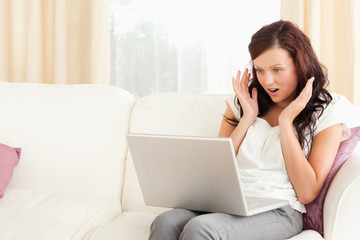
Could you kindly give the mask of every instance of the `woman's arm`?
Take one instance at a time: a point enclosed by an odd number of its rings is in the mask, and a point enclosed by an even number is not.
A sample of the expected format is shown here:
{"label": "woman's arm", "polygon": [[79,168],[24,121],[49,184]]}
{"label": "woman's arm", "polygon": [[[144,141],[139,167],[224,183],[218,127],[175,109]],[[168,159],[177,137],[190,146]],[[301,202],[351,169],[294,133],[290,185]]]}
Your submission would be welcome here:
{"label": "woman's arm", "polygon": [[323,184],[330,170],[334,160],[341,140],[342,132],[342,124],[338,124],[327,128],[323,130],[314,137],[310,154],[308,160],[304,155],[293,128],[293,122],[295,118],[304,108],[311,97],[313,78],[311,78],[299,96],[284,109],[279,116],[280,134],[280,138],[282,150],[289,178],[294,188],[300,203],[305,204],[309,203],[315,199]]}
{"label": "woman's arm", "polygon": [[[235,153],[237,154],[239,148],[246,134],[247,130],[255,120],[257,117],[258,112],[257,93],[257,89],[253,88],[252,92],[252,96],[250,96],[248,87],[250,76],[251,76],[247,69],[246,69],[240,80],[241,71],[238,71],[236,78],[232,78],[232,82],[233,88],[239,100],[243,110],[243,116],[241,117],[237,126],[233,126],[227,122],[225,116],[223,119],[220,128],[218,136],[221,137],[231,137],[233,142]],[[236,119],[236,118],[230,106],[227,103],[227,108],[224,115],[230,119]]]}
{"label": "woman's arm", "polygon": [[341,140],[342,130],[342,124],[338,124],[325,129],[316,135],[313,140],[312,147],[309,159],[306,159],[294,131],[292,125],[280,124],[280,137],[282,150],[289,178],[294,188],[298,198],[302,204],[306,204],[312,202],[316,197],[321,188],[322,187],[334,161]]}
{"label": "woman's arm", "polygon": [[246,134],[247,130],[250,126],[252,123],[251,121],[247,121],[246,118],[240,118],[240,120],[237,126],[232,125],[227,121],[226,117],[232,120],[235,120],[236,118],[230,106],[227,103],[227,108],[223,117],[218,135],[218,137],[231,137],[232,139],[235,154],[237,154],[239,148]]}

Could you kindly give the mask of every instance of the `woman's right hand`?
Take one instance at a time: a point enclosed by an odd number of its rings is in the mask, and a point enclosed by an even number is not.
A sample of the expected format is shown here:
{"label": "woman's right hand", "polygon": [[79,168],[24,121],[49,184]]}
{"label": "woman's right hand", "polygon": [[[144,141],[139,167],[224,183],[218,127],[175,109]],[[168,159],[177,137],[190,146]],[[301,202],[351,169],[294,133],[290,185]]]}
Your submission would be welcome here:
{"label": "woman's right hand", "polygon": [[247,119],[251,125],[256,120],[258,113],[257,88],[252,88],[252,96],[250,96],[248,87],[251,74],[249,73],[247,67],[240,80],[241,71],[239,70],[237,73],[236,79],[232,77],[232,80],[233,88],[238,98],[240,103],[243,110],[243,114],[242,118]]}

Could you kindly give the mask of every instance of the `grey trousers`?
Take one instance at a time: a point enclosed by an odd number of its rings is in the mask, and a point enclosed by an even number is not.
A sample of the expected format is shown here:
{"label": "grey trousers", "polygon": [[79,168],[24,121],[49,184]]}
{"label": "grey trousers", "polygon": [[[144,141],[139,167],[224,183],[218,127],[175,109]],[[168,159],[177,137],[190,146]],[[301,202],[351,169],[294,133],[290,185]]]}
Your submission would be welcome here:
{"label": "grey trousers", "polygon": [[199,240],[203,239],[210,240],[270,240],[279,240],[289,238],[301,232],[302,228],[302,214],[288,206],[252,216],[244,217],[220,213],[206,213],[193,211],[182,209],[176,209],[165,212],[159,215],[154,221],[151,226],[149,240]]}

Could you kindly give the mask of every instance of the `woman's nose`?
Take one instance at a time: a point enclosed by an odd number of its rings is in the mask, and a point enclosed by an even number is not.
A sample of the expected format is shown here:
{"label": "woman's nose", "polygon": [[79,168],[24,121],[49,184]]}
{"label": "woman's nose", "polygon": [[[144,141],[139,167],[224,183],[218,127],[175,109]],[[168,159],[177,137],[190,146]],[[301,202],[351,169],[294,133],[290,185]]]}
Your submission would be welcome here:
{"label": "woman's nose", "polygon": [[264,82],[266,85],[270,85],[274,83],[274,76],[272,74],[266,73],[264,77]]}

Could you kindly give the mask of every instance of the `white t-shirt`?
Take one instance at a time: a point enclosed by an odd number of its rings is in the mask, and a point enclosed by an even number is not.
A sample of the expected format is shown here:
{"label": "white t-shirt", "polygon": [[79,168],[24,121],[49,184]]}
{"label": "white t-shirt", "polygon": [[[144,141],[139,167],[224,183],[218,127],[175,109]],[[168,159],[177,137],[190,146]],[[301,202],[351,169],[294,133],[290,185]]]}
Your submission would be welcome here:
{"label": "white t-shirt", "polygon": [[[268,197],[276,199],[285,199],[289,201],[291,207],[301,212],[306,212],[305,207],[299,201],[288,177],[284,160],[281,148],[280,137],[280,131],[279,126],[271,127],[265,119],[257,118],[255,122],[248,129],[246,135],[241,144],[237,155],[237,159],[239,168],[239,172],[244,188],[245,195],[257,197]],[[346,122],[346,116],[350,116],[344,111],[348,111],[350,102],[344,97],[336,94],[332,94],[333,100],[325,109],[316,124],[315,135],[327,128],[336,124],[343,123],[343,131],[342,140],[347,139],[350,135],[350,130]],[[233,100],[228,102],[238,120],[240,116],[239,110],[235,106]],[[303,149],[305,156],[309,154],[309,149]]]}

